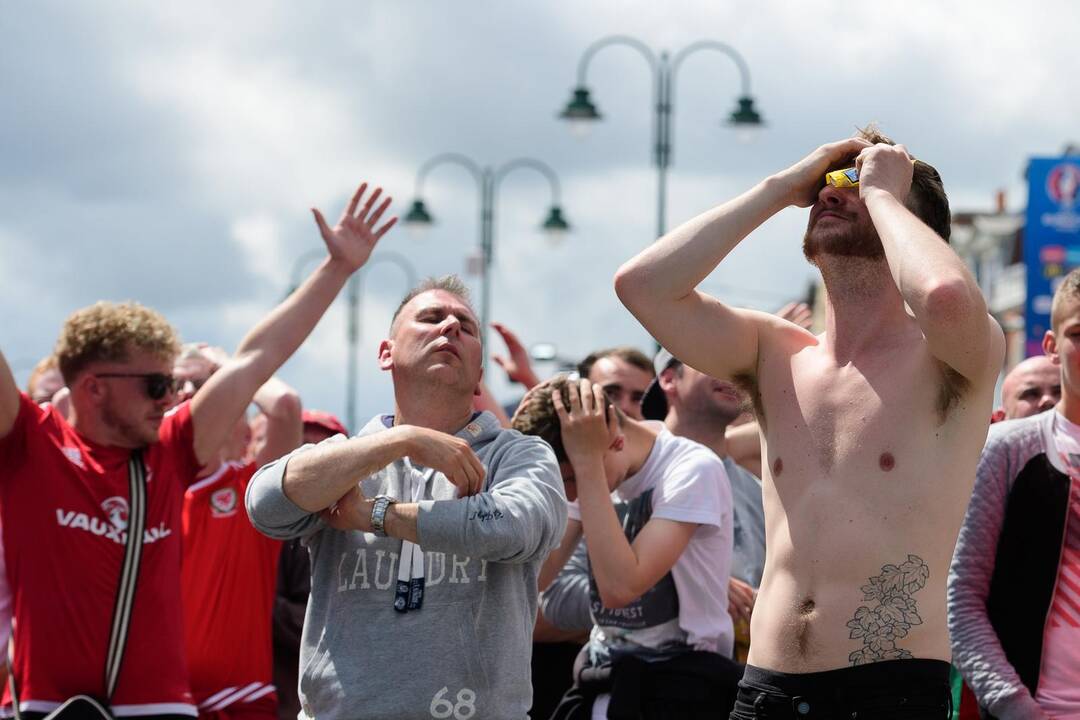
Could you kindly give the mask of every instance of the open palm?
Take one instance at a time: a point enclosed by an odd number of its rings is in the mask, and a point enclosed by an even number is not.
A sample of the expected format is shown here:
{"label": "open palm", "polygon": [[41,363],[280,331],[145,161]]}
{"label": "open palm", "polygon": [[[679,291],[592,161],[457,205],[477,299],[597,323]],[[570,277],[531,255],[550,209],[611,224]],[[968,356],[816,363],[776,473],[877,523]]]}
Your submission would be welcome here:
{"label": "open palm", "polygon": [[343,263],[352,270],[359,269],[368,259],[378,241],[397,222],[397,217],[392,217],[376,230],[377,224],[391,203],[392,198],[388,196],[376,206],[378,200],[382,193],[382,187],[378,188],[360,205],[369,186],[365,181],[359,187],[336,225],[331,228],[325,220],[321,212],[314,207],[312,211],[331,258]]}

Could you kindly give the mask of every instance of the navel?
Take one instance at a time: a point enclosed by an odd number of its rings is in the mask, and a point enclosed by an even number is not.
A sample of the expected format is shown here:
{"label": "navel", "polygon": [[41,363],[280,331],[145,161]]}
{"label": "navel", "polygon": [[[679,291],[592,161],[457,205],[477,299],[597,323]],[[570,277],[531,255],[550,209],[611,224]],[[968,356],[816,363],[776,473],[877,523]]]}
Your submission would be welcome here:
{"label": "navel", "polygon": [[893,470],[896,464],[896,460],[892,454],[888,452],[881,453],[879,460],[879,467],[886,472]]}
{"label": "navel", "polygon": [[773,478],[778,477],[782,474],[783,470],[783,463],[782,458],[778,457],[773,462],[772,468]]}

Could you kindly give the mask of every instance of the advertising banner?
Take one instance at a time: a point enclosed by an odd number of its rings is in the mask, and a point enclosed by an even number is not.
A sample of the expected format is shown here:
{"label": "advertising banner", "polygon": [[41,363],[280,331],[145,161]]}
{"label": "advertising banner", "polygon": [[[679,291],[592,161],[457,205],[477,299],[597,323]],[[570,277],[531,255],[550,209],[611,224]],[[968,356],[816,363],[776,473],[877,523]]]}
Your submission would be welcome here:
{"label": "advertising banner", "polygon": [[1032,158],[1028,167],[1029,194],[1023,247],[1027,278],[1025,314],[1026,356],[1042,355],[1042,337],[1050,327],[1050,313],[1053,294],[1060,282],[1069,271],[1080,265],[1080,157],[1062,157],[1058,158]]}

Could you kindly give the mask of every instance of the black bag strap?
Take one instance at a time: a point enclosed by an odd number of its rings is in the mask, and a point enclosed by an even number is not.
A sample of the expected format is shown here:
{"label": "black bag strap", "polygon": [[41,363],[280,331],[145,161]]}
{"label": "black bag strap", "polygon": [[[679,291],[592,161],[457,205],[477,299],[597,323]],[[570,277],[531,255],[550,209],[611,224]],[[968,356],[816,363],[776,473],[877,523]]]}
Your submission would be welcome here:
{"label": "black bag strap", "polygon": [[111,700],[117,683],[124,655],[133,606],[141,559],[146,518],[146,472],[141,450],[137,449],[132,452],[129,462],[129,510],[125,551],[113,614],[105,671],[106,701]]}

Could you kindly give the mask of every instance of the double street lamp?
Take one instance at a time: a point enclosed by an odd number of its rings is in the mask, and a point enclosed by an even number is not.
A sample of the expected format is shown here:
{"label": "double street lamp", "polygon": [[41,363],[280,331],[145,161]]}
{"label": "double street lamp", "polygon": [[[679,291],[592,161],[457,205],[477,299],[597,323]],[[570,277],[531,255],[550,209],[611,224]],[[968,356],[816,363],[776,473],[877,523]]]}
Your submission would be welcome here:
{"label": "double street lamp", "polygon": [[[370,257],[363,267],[349,278],[346,291],[347,307],[346,409],[345,414],[347,428],[354,433],[358,430],[356,423],[356,409],[358,389],[358,363],[361,323],[362,284],[368,270],[377,265],[387,263],[397,266],[401,271],[406,281],[406,292],[417,285],[417,275],[414,267],[404,255],[391,251],[381,251]],[[289,295],[299,287],[303,270],[310,263],[326,256],[326,249],[317,249],[301,255],[293,264]]]}
{"label": "double street lamp", "polygon": [[539,160],[527,157],[514,159],[494,168],[480,165],[467,156],[456,153],[443,153],[428,160],[418,171],[415,189],[415,198],[409,211],[404,218],[404,223],[414,227],[432,225],[433,219],[425,204],[423,197],[424,182],[431,171],[440,165],[456,165],[467,170],[476,182],[479,199],[479,239],[481,287],[480,318],[482,340],[486,348],[490,320],[491,292],[491,268],[494,256],[495,234],[495,209],[497,205],[497,191],[503,179],[512,172],[521,169],[531,169],[545,177],[550,185],[551,205],[540,227],[554,239],[558,239],[571,228],[562,213],[560,202],[561,191],[558,177],[549,165]]}
{"label": "double street lamp", "polygon": [[645,58],[653,74],[654,123],[653,128],[654,163],[658,171],[657,226],[657,238],[666,233],[666,194],[667,172],[672,160],[672,120],[677,73],[684,60],[690,55],[703,50],[718,51],[733,60],[741,77],[741,90],[736,109],[730,113],[727,124],[737,129],[742,137],[747,138],[764,124],[761,116],[754,107],[754,100],[751,94],[749,70],[743,58],[730,46],[716,41],[706,40],[693,43],[671,56],[666,50],[656,54],[642,42],[630,36],[617,35],[601,39],[587,48],[579,61],[577,73],[577,84],[572,97],[559,117],[569,121],[576,135],[586,132],[590,125],[602,117],[591,99],[586,77],[590,61],[600,50],[617,45],[631,47]]}

